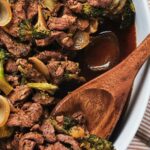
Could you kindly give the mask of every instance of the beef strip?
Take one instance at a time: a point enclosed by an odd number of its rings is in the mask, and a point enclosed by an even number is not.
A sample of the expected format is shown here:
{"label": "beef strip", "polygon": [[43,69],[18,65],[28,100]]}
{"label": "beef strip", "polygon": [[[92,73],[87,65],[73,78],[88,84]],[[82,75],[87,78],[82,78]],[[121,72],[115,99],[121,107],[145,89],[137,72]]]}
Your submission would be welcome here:
{"label": "beef strip", "polygon": [[52,142],[52,143],[56,141],[55,131],[54,128],[51,123],[49,119],[48,119],[44,121],[40,129],[41,130],[44,137],[45,137],[46,141],[51,142]]}
{"label": "beef strip", "polygon": [[62,60],[66,57],[64,55],[59,52],[55,51],[46,50],[44,51],[43,51],[37,54],[36,57],[42,61],[42,62],[46,63],[50,60],[52,59],[55,60]]}
{"label": "beef strip", "polygon": [[27,12],[27,17],[28,19],[32,19],[36,14],[37,16],[38,10],[38,0],[28,0],[27,6],[28,5],[26,12]]}
{"label": "beef strip", "polygon": [[59,142],[70,144],[72,149],[75,150],[81,150],[81,148],[80,148],[78,143],[76,142],[78,141],[74,141],[76,140],[72,137],[67,135],[62,134],[58,134],[57,137],[58,141],[61,141]]}
{"label": "beef strip", "polygon": [[57,41],[62,47],[69,48],[73,46],[74,45],[74,41],[73,41],[72,37],[70,37],[67,33],[63,32],[61,32],[58,37],[57,40]]}
{"label": "beef strip", "polygon": [[53,60],[49,61],[49,62],[47,66],[49,70],[49,72],[52,78],[53,78],[53,82],[56,84],[60,84],[64,79],[64,76],[67,74],[77,74],[75,75],[79,74],[79,67],[77,63],[70,61],[58,61]]}
{"label": "beef strip", "polygon": [[54,99],[54,97],[49,96],[48,93],[42,92],[37,92],[33,95],[32,100],[35,102],[43,105],[47,105],[52,103]]}
{"label": "beef strip", "polygon": [[48,26],[50,30],[64,30],[69,28],[70,26],[76,22],[76,17],[71,15],[64,15],[61,17],[53,17],[49,18],[48,22]]}
{"label": "beef strip", "polygon": [[38,131],[40,129],[40,125],[39,124],[35,124],[30,130],[31,131]]}
{"label": "beef strip", "polygon": [[12,12],[13,16],[11,21],[10,24],[6,27],[7,31],[6,29],[7,33],[8,33],[13,36],[15,37],[19,36],[19,25],[22,21],[26,19],[26,15],[25,11],[26,7],[26,0],[18,0],[13,4],[12,5]]}
{"label": "beef strip", "polygon": [[50,37],[47,37],[43,39],[36,39],[35,41],[37,46],[42,47],[50,45],[53,41]]}
{"label": "beef strip", "polygon": [[105,8],[109,6],[112,2],[114,0],[87,0],[90,5],[96,7],[100,7]]}
{"label": "beef strip", "polygon": [[43,136],[41,134],[32,132],[31,132],[24,134],[21,138],[19,142],[19,150],[33,150],[36,144],[43,144],[44,140]]}
{"label": "beef strip", "polygon": [[17,64],[16,66],[16,61],[12,59],[8,59],[6,62],[6,63],[4,68],[6,73],[11,73],[9,74],[16,73],[18,72]]}
{"label": "beef strip", "polygon": [[25,140],[21,143],[21,142],[22,141],[18,142],[22,144],[19,145],[19,150],[34,150],[35,146],[36,146],[36,142],[35,142],[31,140]]}
{"label": "beef strip", "polygon": [[52,144],[47,146],[45,149],[46,150],[70,150],[64,146],[64,145],[59,142],[56,142],[53,146]]}
{"label": "beef strip", "polygon": [[5,77],[7,81],[8,82],[14,87],[19,86],[20,82],[19,84],[19,76],[15,75],[6,75]]}
{"label": "beef strip", "polygon": [[20,109],[20,110],[15,113],[11,113],[8,120],[7,125],[10,127],[16,126],[19,127],[29,127],[33,126],[36,122],[38,122],[43,112],[43,109],[41,105],[37,103],[31,103],[31,105],[25,110]]}
{"label": "beef strip", "polygon": [[15,57],[24,57],[28,55],[31,49],[29,44],[25,44],[16,42],[15,40],[11,40],[13,39],[3,31],[0,29],[0,40],[6,47],[9,52]]}
{"label": "beef strip", "polygon": [[66,4],[70,10],[71,10],[76,13],[81,13],[82,11],[82,7],[83,9],[82,3],[79,2],[75,0],[67,0],[67,4]]}
{"label": "beef strip", "polygon": [[17,62],[18,68],[21,67],[21,69],[19,71],[24,74],[25,78],[29,81],[34,82],[46,82],[46,80],[44,76],[34,68],[32,64],[30,63],[25,59],[18,59]]}
{"label": "beef strip", "polygon": [[77,20],[77,28],[82,31],[83,31],[88,28],[89,24],[89,21],[85,19],[80,19],[82,18],[78,19]]}
{"label": "beef strip", "polygon": [[19,146],[19,142],[23,134],[21,133],[16,133],[14,136],[13,140],[11,141],[12,149],[13,150],[18,150]]}
{"label": "beef strip", "polygon": [[29,87],[25,85],[20,85],[22,86],[17,86],[11,94],[10,92],[10,95],[8,97],[12,104],[16,103],[14,102],[21,101],[27,99],[30,95],[32,91]]}

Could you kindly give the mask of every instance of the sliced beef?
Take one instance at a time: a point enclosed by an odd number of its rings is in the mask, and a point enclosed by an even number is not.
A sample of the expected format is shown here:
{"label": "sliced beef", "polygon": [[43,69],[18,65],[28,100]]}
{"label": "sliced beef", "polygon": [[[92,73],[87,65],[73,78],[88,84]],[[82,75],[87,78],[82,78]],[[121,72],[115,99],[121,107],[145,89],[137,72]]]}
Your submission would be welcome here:
{"label": "sliced beef", "polygon": [[11,113],[8,120],[7,125],[10,127],[16,126],[19,127],[29,127],[33,126],[36,122],[38,122],[42,114],[43,110],[42,106],[39,104],[35,103],[31,103],[31,105],[25,110],[20,109],[22,110],[20,110],[15,113]]}
{"label": "sliced beef", "polygon": [[23,21],[21,20],[25,20],[26,18],[26,14],[25,10],[26,6],[26,0],[18,0],[13,4],[12,5],[12,12],[13,16],[11,21],[9,25],[5,28],[7,28],[7,33],[8,33],[15,37],[19,36],[19,24]]}
{"label": "sliced beef", "polygon": [[32,19],[36,14],[37,16],[38,10],[38,0],[29,0],[27,4],[28,4],[27,11],[26,9],[27,14],[27,18],[30,19]]}
{"label": "sliced beef", "polygon": [[53,146],[52,144],[47,146],[45,149],[46,150],[69,150],[69,149],[59,142],[56,142]]}
{"label": "sliced beef", "polygon": [[62,47],[69,48],[73,46],[74,45],[74,41],[73,41],[72,37],[70,37],[67,33],[63,32],[61,32],[58,37],[57,40],[57,41]]}
{"label": "sliced beef", "polygon": [[39,124],[35,124],[30,130],[31,131],[36,131],[40,129],[40,125]]}
{"label": "sliced beef", "polygon": [[0,40],[6,47],[9,52],[15,57],[24,57],[28,55],[31,49],[30,50],[30,45],[21,43],[16,42],[18,41],[12,40],[12,38],[8,35],[4,32],[5,31],[0,30]]}
{"label": "sliced beef", "polygon": [[79,74],[79,67],[77,63],[70,61],[56,61],[53,60],[49,61],[49,62],[47,66],[49,70],[49,72],[52,78],[53,78],[53,82],[56,84],[57,84],[61,83],[64,79],[64,76],[67,74],[77,74],[75,75]]}
{"label": "sliced beef", "polygon": [[53,41],[50,37],[47,37],[43,39],[36,39],[35,41],[37,46],[42,47],[50,45]]}
{"label": "sliced beef", "polygon": [[7,81],[8,82],[14,87],[19,86],[20,82],[19,84],[19,76],[15,75],[9,75],[5,76],[5,77]]}
{"label": "sliced beef", "polygon": [[111,4],[113,0],[87,0],[90,5],[96,7],[100,7],[105,8]]}
{"label": "sliced beef", "polygon": [[81,150],[81,148],[80,148],[78,143],[77,142],[73,137],[66,135],[62,134],[58,134],[57,137],[58,141],[61,141],[59,142],[70,144],[72,149],[75,150]]}
{"label": "sliced beef", "polygon": [[43,51],[37,54],[36,57],[41,60],[41,61],[46,63],[50,60],[52,59],[57,60],[61,60],[65,58],[66,57],[59,52],[47,50],[45,51]]}
{"label": "sliced beef", "polygon": [[53,60],[49,62],[47,66],[49,70],[49,72],[51,76],[53,79],[53,83],[58,84],[60,84],[62,82],[64,73],[64,68],[61,64],[61,62],[57,61],[53,61]]}
{"label": "sliced beef", "polygon": [[56,116],[56,121],[61,125],[63,125],[64,121],[64,116],[62,115],[60,116]]}
{"label": "sliced beef", "polygon": [[14,90],[9,96],[8,99],[9,97],[9,99],[12,103],[13,104],[18,101],[21,101],[27,99],[31,93],[31,90],[28,86],[24,85],[20,85],[22,86],[17,86]]}
{"label": "sliced beef", "polygon": [[41,130],[44,137],[45,137],[46,141],[51,142],[52,142],[52,143],[56,141],[55,131],[54,128],[51,123],[49,119],[48,119],[44,121],[40,129]]}
{"label": "sliced beef", "polygon": [[21,138],[19,142],[19,150],[33,150],[36,144],[43,144],[44,140],[43,136],[41,134],[32,132],[31,132],[24,134]]}
{"label": "sliced beef", "polygon": [[74,16],[68,15],[64,15],[61,17],[51,17],[48,21],[48,26],[50,30],[63,30],[68,29],[71,25],[75,23],[76,19],[76,17]]}
{"label": "sliced beef", "polygon": [[8,73],[17,73],[18,71],[17,64],[16,66],[16,61],[12,59],[8,59],[5,65],[5,72]]}
{"label": "sliced beef", "polygon": [[25,59],[18,59],[17,62],[18,68],[22,68],[18,70],[22,73],[23,73],[27,80],[31,82],[46,82],[46,80],[44,76],[34,68],[32,64],[30,63]]}
{"label": "sliced beef", "polygon": [[13,140],[11,141],[12,149],[14,150],[18,150],[19,146],[19,142],[23,134],[21,133],[16,133],[14,136]]}
{"label": "sliced beef", "polygon": [[48,93],[42,92],[37,92],[35,93],[37,94],[33,95],[32,100],[37,103],[44,105],[47,105],[52,103],[54,99],[54,97],[49,96]]}
{"label": "sliced beef", "polygon": [[73,12],[77,13],[81,13],[82,11],[82,7],[83,9],[82,3],[79,2],[75,0],[68,0],[67,3],[68,8],[72,10]]}
{"label": "sliced beef", "polygon": [[77,19],[77,26],[79,30],[83,31],[88,28],[89,24],[89,21],[85,19]]}
{"label": "sliced beef", "polygon": [[21,143],[20,145],[19,143],[19,150],[34,150],[35,146],[36,146],[36,142],[35,142],[31,140],[24,140],[22,143],[20,142],[22,141],[18,142]]}

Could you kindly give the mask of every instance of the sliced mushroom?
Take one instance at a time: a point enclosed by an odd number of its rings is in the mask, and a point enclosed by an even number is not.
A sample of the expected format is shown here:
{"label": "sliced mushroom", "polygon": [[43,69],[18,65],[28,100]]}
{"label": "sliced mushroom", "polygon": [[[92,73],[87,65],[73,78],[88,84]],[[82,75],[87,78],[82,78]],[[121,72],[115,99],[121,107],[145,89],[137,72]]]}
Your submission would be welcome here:
{"label": "sliced mushroom", "polygon": [[116,9],[113,13],[113,14],[117,14],[121,12],[123,9],[125,5],[127,0],[120,0],[119,4]]}
{"label": "sliced mushroom", "polygon": [[90,20],[89,31],[90,33],[94,33],[97,32],[99,23],[98,24],[98,19],[93,18]]}
{"label": "sliced mushroom", "polygon": [[8,1],[4,0],[0,0],[0,26],[3,27],[5,26],[11,21],[12,17],[12,13],[10,5]]}
{"label": "sliced mushroom", "polygon": [[0,97],[0,127],[3,127],[6,123],[10,114],[10,106],[8,101],[5,97],[1,96]]}
{"label": "sliced mushroom", "polygon": [[109,11],[113,12],[115,8],[120,4],[118,3],[122,0],[113,0],[109,8]]}
{"label": "sliced mushroom", "polygon": [[89,44],[90,40],[90,36],[88,32],[83,31],[80,31],[76,32],[76,33],[73,38],[74,44],[72,48],[74,50],[80,50],[84,48]]}
{"label": "sliced mushroom", "polygon": [[104,32],[100,33],[100,35],[93,39],[93,40],[86,50],[85,57],[86,64],[87,64],[90,70],[95,71],[105,71],[113,67],[118,61],[120,52],[119,47],[118,40],[116,36],[113,32],[109,31],[108,32]]}
{"label": "sliced mushroom", "polygon": [[41,2],[40,0],[41,4],[44,8],[48,8],[50,12],[54,12],[53,11],[55,8],[57,4],[57,1],[55,0],[41,0]]}
{"label": "sliced mushroom", "polygon": [[50,78],[49,72],[47,67],[42,61],[35,57],[30,57],[29,60],[32,64],[33,62],[33,64],[38,71],[45,76],[48,81]]}

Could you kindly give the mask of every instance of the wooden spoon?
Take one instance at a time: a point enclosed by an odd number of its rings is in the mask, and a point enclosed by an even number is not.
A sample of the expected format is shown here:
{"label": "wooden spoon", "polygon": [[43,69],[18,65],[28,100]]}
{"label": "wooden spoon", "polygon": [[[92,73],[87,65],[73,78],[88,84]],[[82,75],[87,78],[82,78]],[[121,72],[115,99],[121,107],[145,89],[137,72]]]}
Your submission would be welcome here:
{"label": "wooden spoon", "polygon": [[147,58],[150,56],[150,36],[149,34],[142,44],[131,53],[128,57],[115,67],[111,70],[107,72],[87,83],[68,95],[61,101],[58,104],[53,111],[51,115],[61,115],[59,114],[71,115],[76,112],[82,111],[85,116],[87,120],[87,126],[90,133],[95,134],[103,138],[107,138],[110,136],[118,121],[126,101],[130,90],[132,86],[134,79],[138,71]]}

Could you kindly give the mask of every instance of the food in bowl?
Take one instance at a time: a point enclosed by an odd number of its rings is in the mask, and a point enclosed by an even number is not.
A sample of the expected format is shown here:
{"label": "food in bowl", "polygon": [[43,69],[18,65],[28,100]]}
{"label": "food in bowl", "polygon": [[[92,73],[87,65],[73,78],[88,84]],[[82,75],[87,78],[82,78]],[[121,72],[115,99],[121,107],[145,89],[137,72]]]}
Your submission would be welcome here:
{"label": "food in bowl", "polygon": [[[1,0],[0,26],[0,89],[1,93],[0,100],[0,139],[0,149],[4,150],[9,149],[21,150],[30,149],[62,149],[63,146],[66,149],[95,149],[99,150],[104,149],[112,150],[114,149],[111,143],[99,137],[89,134],[86,128],[86,120],[83,124],[78,120],[72,116],[58,116],[53,119],[50,114],[55,105],[69,92],[95,77],[105,71],[111,68],[131,51],[135,48],[134,19],[135,12],[133,4],[131,0],[118,1],[114,0],[104,0],[96,1],[90,0],[86,1],[66,0],[68,1],[43,0],[37,1],[13,0],[8,2]],[[64,129],[65,119],[71,120],[69,129]],[[69,142],[68,139],[75,142],[76,146]],[[91,58],[99,60],[95,64]],[[132,44],[127,40],[132,38]],[[127,48],[127,50],[122,52],[122,48]],[[70,126],[73,122],[77,123]],[[124,42],[124,45],[118,45]],[[112,52],[112,47],[115,51]],[[123,55],[123,52],[128,53]],[[124,46],[130,46],[128,48]]]}

